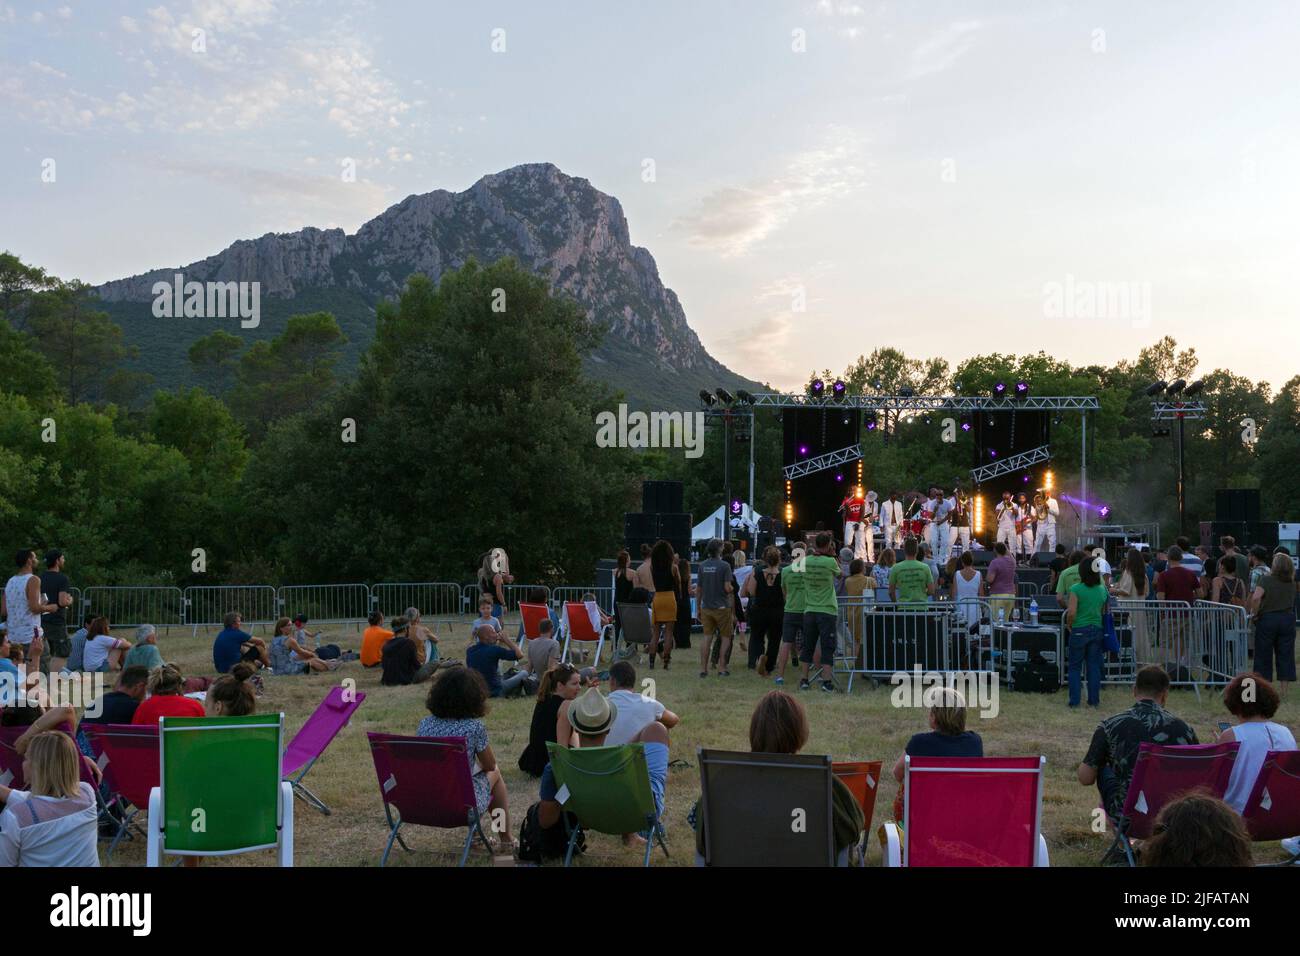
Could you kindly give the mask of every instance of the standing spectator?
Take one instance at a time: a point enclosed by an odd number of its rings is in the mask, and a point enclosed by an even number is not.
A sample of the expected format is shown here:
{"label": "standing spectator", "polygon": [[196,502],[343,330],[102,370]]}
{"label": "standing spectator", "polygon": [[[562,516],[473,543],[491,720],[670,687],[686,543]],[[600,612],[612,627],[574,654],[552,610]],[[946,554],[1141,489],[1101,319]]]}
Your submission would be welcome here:
{"label": "standing spectator", "polygon": [[1198,579],[1200,584],[1200,593],[1203,598],[1207,598],[1212,595],[1214,583],[1218,575],[1218,563],[1213,557],[1202,560],[1202,572]]}
{"label": "standing spectator", "polygon": [[135,644],[128,650],[122,663],[123,669],[135,666],[143,667],[147,671],[163,665],[163,661],[160,652],[157,647],[157,635],[156,628],[151,624],[143,624],[137,628]]}
{"label": "standing spectator", "polygon": [[1143,867],[1248,867],[1253,865],[1250,835],[1242,818],[1223,801],[1207,793],[1192,791],[1183,794],[1165,805],[1157,816],[1152,837],[1144,844],[1140,862]]}
{"label": "standing spectator", "polygon": [[1105,551],[1103,547],[1095,547],[1090,552],[1095,569],[1097,570],[1103,586],[1109,588],[1112,583],[1112,569],[1106,557]]}
{"label": "standing spectator", "polygon": [[1280,704],[1280,696],[1270,682],[1257,673],[1237,675],[1225,688],[1223,694],[1224,705],[1238,722],[1218,735],[1217,742],[1236,742],[1240,744],[1223,800],[1239,813],[1243,811],[1267,753],[1271,751],[1292,751],[1297,749],[1295,738],[1287,727],[1272,720]]}
{"label": "standing spectator", "polygon": [[1217,603],[1229,604],[1245,608],[1248,597],[1246,585],[1237,575],[1239,559],[1236,555],[1226,554],[1218,560],[1218,575],[1214,578],[1210,591],[1210,600]]}
{"label": "standing spectator", "polygon": [[953,603],[956,614],[966,635],[978,637],[978,627],[980,616],[979,600],[983,587],[983,576],[974,566],[973,551],[963,550],[959,558],[959,567],[952,577],[950,599]]}
{"label": "standing spectator", "polygon": [[46,571],[40,575],[40,590],[47,600],[56,605],[56,610],[42,616],[41,623],[46,650],[40,661],[40,671],[48,677],[52,660],[56,658],[66,661],[70,653],[70,644],[68,636],[65,610],[71,606],[70,581],[64,572],[65,556],[61,550],[51,549],[45,555]]}
{"label": "standing spectator", "polygon": [[1286,696],[1288,684],[1296,679],[1295,643],[1297,618],[1295,609],[1296,593],[1295,566],[1288,554],[1280,553],[1273,556],[1271,573],[1260,576],[1251,597],[1250,610],[1256,622],[1254,660],[1255,670],[1267,680],[1273,680],[1275,659],[1278,685],[1282,696]]}
{"label": "standing spectator", "polygon": [[[1105,812],[1114,821],[1119,821],[1141,743],[1147,742],[1163,745],[1185,745],[1198,743],[1197,736],[1190,726],[1166,710],[1170,682],[1168,674],[1160,667],[1148,665],[1137,672],[1134,688],[1135,703],[1130,709],[1101,721],[1094,733],[1090,746],[1077,771],[1078,782],[1084,786],[1097,786]],[[1118,861],[1111,851],[1103,862]]]}
{"label": "standing spectator", "polygon": [[[206,715],[204,705],[196,699],[184,695],[184,677],[179,668],[171,664],[166,664],[151,673],[148,682],[149,697],[139,704],[132,719],[133,724],[156,725],[162,716],[187,717],[202,717]],[[232,665],[232,671],[239,662]]]}
{"label": "standing spectator", "polygon": [[17,571],[7,582],[3,593],[0,597],[0,608],[7,620],[7,632],[11,645],[23,650],[29,672],[38,671],[45,648],[41,628],[42,615],[58,611],[58,605],[42,599],[40,579],[35,575],[36,555],[30,548],[17,551],[15,561]]}
{"label": "standing spectator", "polygon": [[1169,567],[1157,575],[1155,589],[1159,600],[1184,602],[1191,605],[1202,596],[1200,579],[1197,572],[1182,564],[1183,552],[1175,545],[1169,551]]}
{"label": "standing spectator", "polygon": [[695,592],[695,588],[692,582],[692,567],[686,555],[679,555],[677,559],[679,590],[677,597],[678,617],[674,633],[674,644],[676,649],[691,650],[691,634],[693,626],[694,616],[692,609],[692,598]]}
{"label": "standing spectator", "polygon": [[1070,554],[1067,565],[1057,577],[1054,591],[1062,605],[1068,601],[1069,588],[1080,581],[1079,572],[1079,566],[1086,556],[1082,550],[1076,550]]}
{"label": "standing spectator", "polygon": [[[499,810],[505,825],[499,832],[494,825],[491,830],[500,834],[499,841],[512,849],[514,845],[509,822],[509,803],[507,787],[490,744],[484,718],[487,714],[489,691],[480,672],[470,667],[453,666],[443,669],[431,685],[426,701],[430,716],[422,718],[416,732],[420,737],[464,738],[478,814]],[[486,635],[490,629],[480,625],[480,630]],[[505,636],[501,635],[501,641],[512,644]]]}
{"label": "standing spectator", "polygon": [[806,556],[804,546],[801,542],[791,551],[792,561],[781,570],[781,583],[784,600],[784,610],[781,643],[777,664],[777,674],[773,682],[778,686],[783,685],[786,665],[792,653],[797,654],[802,639],[803,617],[805,606],[805,579],[802,569]]}
{"label": "standing spectator", "polygon": [[1108,600],[1108,592],[1094,563],[1086,560],[1079,567],[1081,581],[1071,587],[1068,606],[1064,616],[1064,623],[1069,628],[1068,667],[1069,706],[1076,709],[1080,704],[1082,668],[1087,665],[1088,707],[1099,707],[1102,659],[1103,617]]}
{"label": "standing spectator", "polygon": [[706,550],[708,557],[700,566],[698,574],[698,604],[703,638],[700,650],[700,678],[708,677],[710,651],[714,635],[720,636],[721,644],[717,676],[727,676],[734,625],[732,598],[734,590],[734,573],[730,563],[721,559],[722,542],[715,538],[709,541]]}
{"label": "standing spectator", "polygon": [[836,690],[831,676],[837,641],[838,603],[835,592],[835,583],[840,574],[840,565],[834,554],[834,540],[828,532],[820,532],[815,539],[815,553],[804,559],[805,602],[802,649],[800,657],[801,669],[800,690],[810,689],[810,668],[814,661],[815,651],[820,649],[821,691],[830,693]]}
{"label": "standing spectator", "polygon": [[904,561],[893,564],[889,576],[890,601],[897,603],[925,603],[935,592],[935,578],[929,566],[917,560],[918,552],[921,545],[915,537],[909,537],[904,542]]}
{"label": "standing spectator", "polygon": [[635,572],[636,586],[653,593],[654,587],[651,569],[651,553],[652,549],[649,543],[643,542],[640,547],[641,561]]}
{"label": "standing spectator", "polygon": [[129,641],[112,637],[109,632],[110,624],[104,616],[95,619],[88,634],[84,650],[84,670],[91,673],[109,671],[113,654],[117,654],[116,666],[111,669],[120,669],[123,665],[126,654],[132,646]]}
{"label": "standing spectator", "polygon": [[872,574],[874,578],[874,588],[879,589],[889,589],[890,573],[897,560],[894,548],[887,548],[882,551],[879,560],[872,569]]}
{"label": "standing spectator", "polygon": [[214,639],[213,650],[214,666],[218,674],[228,673],[234,665],[242,660],[258,666],[269,667],[270,663],[265,641],[242,630],[243,621],[241,612],[231,611],[224,616],[223,628]]}
{"label": "standing spectator", "polygon": [[1248,590],[1253,594],[1258,586],[1259,579],[1269,572],[1270,558],[1267,549],[1259,545],[1255,545],[1250,550],[1248,561],[1249,576],[1248,585]]}
{"label": "standing spectator", "polygon": [[1068,565],[1067,549],[1064,544],[1058,543],[1055,547],[1055,556],[1049,564],[1050,571],[1049,584],[1049,590],[1055,593],[1056,583],[1060,575]]}
{"label": "standing spectator", "polygon": [[519,661],[524,656],[517,644],[490,624],[476,622],[474,633],[476,640],[466,652],[466,665],[481,676],[489,697],[496,698],[512,691],[523,684],[529,674],[522,669],[504,681],[499,672],[499,661]]}
{"label": "standing spectator", "polygon": [[1192,549],[1189,538],[1180,535],[1176,540],[1175,546],[1179,551],[1181,556],[1176,558],[1173,554],[1174,549],[1170,549],[1170,561],[1190,571],[1199,578],[1203,570],[1203,561]]}
{"label": "standing spectator", "polygon": [[994,620],[1010,621],[1017,593],[1017,568],[1015,559],[1009,552],[1006,542],[999,541],[995,545],[995,557],[990,561],[985,580],[985,590],[990,598],[990,612]]}
{"label": "standing spectator", "polygon": [[578,669],[567,663],[557,663],[554,667],[542,673],[530,727],[529,742],[518,762],[520,769],[532,777],[540,777],[549,762],[548,742],[557,742],[557,727],[559,710],[563,704],[576,698],[581,691],[581,681]]}
{"label": "standing spectator", "polygon": [[746,579],[742,587],[742,595],[748,599],[749,607],[748,613],[750,632],[748,655],[748,669],[756,669],[759,676],[764,677],[776,667],[784,616],[784,600],[781,589],[780,552],[773,546],[768,546],[763,553],[763,565]]}
{"label": "standing spectator", "polygon": [[98,867],[97,841],[98,835],[96,796],[90,784],[80,780],[80,754],[72,738],[65,733],[50,730],[35,734],[27,743],[24,763],[30,790],[22,791],[0,785],[0,801],[5,805],[0,817],[0,868],[33,867]]}
{"label": "standing spectator", "polygon": [[1220,547],[1221,553],[1220,557],[1237,557],[1239,553],[1236,546],[1236,541],[1234,537],[1225,535],[1220,538]]}
{"label": "standing spectator", "polygon": [[[1148,601],[1151,593],[1151,581],[1147,573],[1148,568],[1142,552],[1135,548],[1130,548],[1126,554],[1120,578],[1111,589],[1112,596],[1118,600],[1141,602]],[[1139,662],[1150,662],[1154,656],[1150,638],[1149,613],[1140,606],[1127,608],[1128,620],[1132,632],[1135,660]]]}
{"label": "standing spectator", "polygon": [[491,615],[501,621],[506,602],[504,586],[513,582],[514,578],[509,572],[508,557],[502,548],[494,548],[485,554],[478,570],[478,581],[481,594],[490,599],[492,606]]}
{"label": "standing spectator", "polygon": [[[662,649],[664,670],[669,668],[673,646],[673,634],[678,615],[677,595],[680,591],[680,582],[676,565],[675,555],[671,546],[666,540],[661,539],[653,546],[651,554],[651,574],[654,591],[651,638],[648,650],[650,670],[654,670],[656,657]],[[661,646],[660,641],[661,628],[663,635]]]}

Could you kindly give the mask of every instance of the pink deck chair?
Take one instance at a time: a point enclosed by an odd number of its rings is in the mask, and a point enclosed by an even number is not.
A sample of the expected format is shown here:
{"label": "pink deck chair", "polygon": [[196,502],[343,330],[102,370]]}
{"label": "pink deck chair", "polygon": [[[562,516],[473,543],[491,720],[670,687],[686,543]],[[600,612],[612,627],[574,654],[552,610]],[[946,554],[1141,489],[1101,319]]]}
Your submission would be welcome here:
{"label": "pink deck chair", "polygon": [[607,635],[611,635],[613,631],[613,623],[607,624],[597,630],[593,623],[586,602],[565,602],[562,611],[562,626],[564,634],[564,640],[561,661],[568,661],[570,642],[597,643],[594,664],[599,664],[602,649]]}
{"label": "pink deck chair", "polygon": [[[0,727],[0,784],[17,790],[27,790],[27,785],[22,768],[23,758],[15,749],[16,741],[29,729],[25,725],[16,727]],[[89,784],[98,791],[99,782],[96,778],[90,765],[91,760],[83,755],[80,764],[80,780]],[[73,729],[65,723],[56,729],[76,739]]]}
{"label": "pink deck chair", "polygon": [[1159,745],[1145,742],[1141,744],[1129,784],[1120,821],[1111,821],[1115,829],[1114,846],[1122,850],[1129,866],[1137,866],[1130,840],[1147,838],[1152,835],[1156,818],[1165,805],[1187,792],[1201,790],[1221,799],[1225,793],[1240,744],[1234,741],[1218,744],[1196,745]]}
{"label": "pink deck chair", "polygon": [[344,688],[335,686],[300,729],[286,748],[282,764],[282,775],[291,785],[296,796],[326,815],[331,813],[330,808],[316,795],[302,783],[303,779],[349,720],[366,697],[364,693],[356,691],[345,692]]}
{"label": "pink deck chair", "polygon": [[390,832],[380,865],[386,865],[394,840],[410,853],[398,830],[406,823],[445,829],[468,828],[459,865],[464,867],[475,835],[490,849],[490,845],[480,823],[464,738],[413,737],[367,732]]}
{"label": "pink deck chair", "polygon": [[[1242,813],[1243,818],[1254,841],[1279,840],[1300,834],[1300,751],[1270,751],[1266,755]],[[1300,855],[1294,855],[1279,865],[1294,865],[1300,863]]]}
{"label": "pink deck chair", "polygon": [[118,844],[134,829],[142,836],[147,836],[134,821],[138,813],[147,812],[151,790],[160,786],[160,745],[157,725],[83,724],[83,728],[104,776],[104,784],[113,799],[117,800],[121,814],[117,831],[105,855],[110,859]]}
{"label": "pink deck chair", "polygon": [[884,866],[935,867],[1049,866],[1048,849],[1040,831],[1044,757],[929,758],[905,756],[904,820],[901,833],[894,822],[883,825]]}

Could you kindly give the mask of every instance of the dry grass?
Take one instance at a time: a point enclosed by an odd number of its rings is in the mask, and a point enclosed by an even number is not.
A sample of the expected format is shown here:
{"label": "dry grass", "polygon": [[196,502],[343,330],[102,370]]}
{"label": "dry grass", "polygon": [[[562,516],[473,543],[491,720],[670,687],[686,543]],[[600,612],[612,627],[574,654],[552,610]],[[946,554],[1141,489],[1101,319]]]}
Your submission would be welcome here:
{"label": "dry grass", "polygon": [[[367,731],[413,734],[423,715],[426,686],[381,688],[378,673],[352,662],[331,675],[265,678],[266,690],[258,710],[284,712],[287,734],[294,734],[335,681],[350,676],[368,696],[350,725],[342,731],[305,781],[334,811],[328,818],[298,802],[295,821],[296,862],[303,866],[372,866],[378,863],[388,832],[365,736]],[[1068,710],[1064,690],[1052,695],[1001,693],[999,716],[987,720],[972,716],[969,726],[981,735],[989,755],[1044,755],[1047,759],[1042,825],[1054,866],[1096,866],[1110,838],[1090,830],[1097,791],[1077,785],[1074,772],[1099,718],[1096,712]],[[698,678],[697,650],[677,652],[671,671],[655,670],[658,698],[683,718],[672,734],[671,757],[691,766],[670,771],[666,797],[666,823],[671,861],[656,850],[653,866],[692,864],[694,838],[685,818],[699,791],[696,747],[747,750],[748,719],[755,701],[774,685],[740,666],[729,678]],[[888,818],[897,786],[889,771],[911,734],[925,729],[923,711],[891,707],[888,685],[872,690],[867,683],[856,683],[852,697],[797,690],[790,674],[786,689],[798,694],[808,708],[812,731],[807,753],[829,753],[835,760],[883,760],[885,767],[872,822],[872,831]],[[512,832],[516,834],[525,809],[537,799],[537,783],[517,769],[517,758],[526,745],[533,699],[494,700],[487,718],[490,740],[508,784]],[[413,827],[403,833],[413,853],[395,847],[389,866],[448,866],[456,863],[464,833]],[[211,632],[173,629],[159,637],[164,657],[193,674],[211,673]],[[1204,692],[1199,703],[1191,691],[1175,691],[1169,708],[1190,722],[1204,741],[1227,714],[1213,692]],[[588,851],[578,865],[640,865],[639,852],[625,849],[617,838],[596,834],[588,838]],[[440,627],[442,655],[463,659],[469,631],[460,625],[449,633]],[[1101,714],[1110,714],[1130,705],[1128,688],[1104,687]],[[144,846],[138,840],[122,844],[114,858],[115,865],[143,866]],[[359,648],[359,634],[350,625],[327,628],[329,639],[345,647]],[[270,865],[270,853],[204,863],[208,865]],[[1276,719],[1297,729],[1297,701],[1293,694]],[[1256,845],[1257,861],[1276,861],[1283,856],[1276,843]],[[472,853],[470,865],[490,865],[489,856]],[[880,863],[879,845],[871,840],[868,860]]]}

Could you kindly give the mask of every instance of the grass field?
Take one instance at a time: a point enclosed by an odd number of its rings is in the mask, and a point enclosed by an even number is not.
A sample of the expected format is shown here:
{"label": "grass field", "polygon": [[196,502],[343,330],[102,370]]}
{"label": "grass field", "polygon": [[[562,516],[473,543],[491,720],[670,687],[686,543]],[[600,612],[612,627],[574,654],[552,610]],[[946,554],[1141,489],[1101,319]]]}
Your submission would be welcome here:
{"label": "grass field", "polygon": [[[402,688],[379,687],[379,673],[350,661],[334,674],[293,677],[266,677],[259,712],[283,711],[288,735],[293,735],[335,682],[350,676],[368,696],[349,726],[343,730],[305,781],[334,811],[326,817],[298,801],[295,820],[296,863],[311,866],[373,866],[378,863],[388,832],[365,736],[367,731],[413,734],[423,715],[427,684]],[[986,755],[1044,755],[1047,759],[1042,825],[1054,867],[1097,865],[1110,839],[1090,829],[1097,791],[1077,785],[1074,772],[1099,718],[1096,712],[1068,710],[1064,690],[1047,696],[1002,692],[998,716],[984,719],[972,713],[967,726],[982,735]],[[657,697],[683,718],[671,736],[671,759],[686,761],[690,767],[670,770],[666,794],[666,827],[671,860],[656,850],[653,866],[693,864],[693,835],[686,816],[699,791],[696,747],[747,750],[748,717],[756,700],[774,685],[745,670],[741,653],[729,678],[698,678],[698,650],[675,653],[671,671],[655,670]],[[806,753],[827,753],[837,760],[882,760],[884,765],[871,832],[889,817],[897,786],[889,771],[911,734],[927,729],[923,710],[892,707],[888,685],[873,689],[865,682],[855,683],[853,696],[798,690],[788,673],[786,689],[799,695],[808,709],[812,732]],[[505,774],[510,797],[511,831],[516,835],[525,809],[537,799],[537,783],[517,769],[517,759],[526,745],[533,698],[492,701],[487,720],[491,745]],[[389,866],[455,866],[465,833],[413,827],[402,832],[413,853],[395,847]],[[211,674],[211,631],[172,628],[158,639],[165,660],[179,664],[187,674]],[[1214,691],[1172,693],[1169,709],[1190,722],[1203,742],[1211,739],[1217,722],[1228,716]],[[618,838],[593,833],[578,866],[639,866],[639,852],[624,848]],[[463,624],[449,631],[445,625],[438,628],[442,656],[463,659],[470,633]],[[1131,704],[1130,688],[1103,687],[1101,715],[1109,715]],[[119,846],[113,865],[142,866],[144,845],[138,839]],[[327,638],[345,647],[359,648],[359,634],[353,625],[326,627]],[[1300,710],[1294,693],[1276,718],[1295,730],[1300,729]],[[271,865],[271,853],[258,853],[204,865]],[[1256,861],[1269,863],[1285,857],[1275,842],[1255,846]],[[880,864],[880,847],[869,840],[868,863]],[[490,865],[489,855],[475,851],[469,865]],[[651,673],[639,666],[639,678]]]}

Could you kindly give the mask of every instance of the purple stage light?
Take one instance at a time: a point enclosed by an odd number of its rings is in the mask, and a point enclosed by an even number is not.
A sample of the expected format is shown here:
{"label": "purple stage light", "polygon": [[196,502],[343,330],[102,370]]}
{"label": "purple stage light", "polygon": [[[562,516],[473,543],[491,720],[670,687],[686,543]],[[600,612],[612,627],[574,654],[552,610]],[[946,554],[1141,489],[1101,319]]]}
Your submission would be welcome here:
{"label": "purple stage light", "polygon": [[838,482],[842,482],[844,477],[842,473],[837,473],[835,479]]}
{"label": "purple stage light", "polygon": [[1099,510],[1099,516],[1104,519],[1110,516],[1111,510],[1108,505],[1103,505]]}
{"label": "purple stage light", "polygon": [[819,378],[813,380],[811,387],[811,391],[815,395],[819,396],[824,393],[825,385],[824,381]]}
{"label": "purple stage light", "polygon": [[996,449],[991,448],[988,450],[990,459],[995,459],[998,457],[998,453]]}
{"label": "purple stage light", "polygon": [[742,512],[742,503],[739,499],[731,501],[731,513],[738,515]]}
{"label": "purple stage light", "polygon": [[970,432],[972,429],[972,425],[970,421],[965,421],[961,424],[961,428],[963,432]]}
{"label": "purple stage light", "polygon": [[833,384],[833,393],[837,398],[843,396],[846,390],[846,383],[841,380],[836,380]]}
{"label": "purple stage light", "polygon": [[1000,396],[1005,394],[1007,387],[1005,382],[1000,381],[995,384],[994,390],[995,395]]}
{"label": "purple stage light", "polygon": [[807,455],[809,451],[809,447],[806,445],[799,445],[799,455]]}

